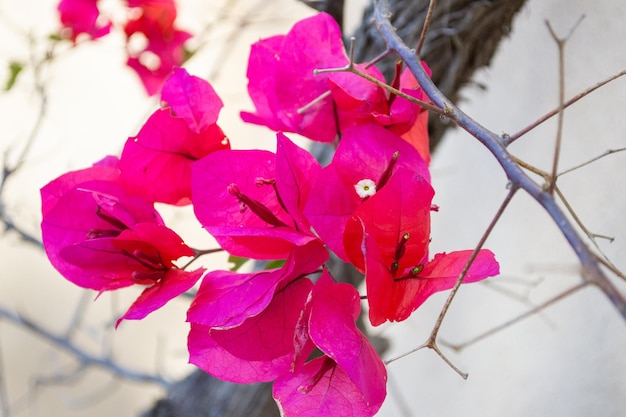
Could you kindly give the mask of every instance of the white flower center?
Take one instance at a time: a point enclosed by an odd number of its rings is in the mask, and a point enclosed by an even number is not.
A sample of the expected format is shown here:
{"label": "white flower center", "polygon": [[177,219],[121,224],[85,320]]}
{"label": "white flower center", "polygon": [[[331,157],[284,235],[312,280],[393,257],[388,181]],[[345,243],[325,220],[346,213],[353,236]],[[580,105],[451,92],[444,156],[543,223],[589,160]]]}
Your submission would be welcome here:
{"label": "white flower center", "polygon": [[376,184],[373,180],[369,179],[363,179],[359,181],[354,185],[356,192],[360,198],[364,198],[372,196],[376,193]]}

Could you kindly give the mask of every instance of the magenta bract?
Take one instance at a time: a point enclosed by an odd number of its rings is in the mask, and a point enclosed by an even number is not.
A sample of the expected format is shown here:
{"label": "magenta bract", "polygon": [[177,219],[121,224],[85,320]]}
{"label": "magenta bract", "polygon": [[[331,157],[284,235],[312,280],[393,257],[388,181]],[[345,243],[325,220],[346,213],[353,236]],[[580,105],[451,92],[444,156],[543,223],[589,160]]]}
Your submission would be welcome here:
{"label": "magenta bract", "polygon": [[213,235],[221,246],[231,254],[258,259],[285,259],[294,246],[302,246],[319,239],[310,231],[310,226],[302,211],[311,192],[316,175],[321,169],[319,165],[309,153],[296,146],[284,135],[278,134],[277,154],[261,150],[246,150],[218,151],[192,164],[192,194],[195,214],[207,231]]}
{"label": "magenta bract", "polygon": [[131,18],[123,27],[128,40],[137,33],[146,38],[148,42],[144,49],[137,51],[131,51],[127,63],[139,76],[148,94],[153,95],[158,93],[173,69],[180,66],[184,59],[184,51],[183,44],[191,37],[190,33],[177,29],[174,24],[177,16],[176,6],[173,0],[137,0],[128,2],[129,8],[138,10],[131,10],[130,14]]}
{"label": "magenta bract", "polygon": [[375,124],[354,127],[345,132],[331,163],[322,170],[314,187],[315,191],[309,199],[304,211],[316,232],[335,254],[347,262],[355,262],[347,255],[345,243],[360,249],[360,240],[345,241],[344,236],[346,225],[356,209],[367,199],[360,196],[355,188],[360,181],[369,180],[378,185],[378,191],[384,188],[386,183],[396,170],[403,167],[428,181],[430,177],[426,164],[416,150],[404,140],[387,130]]}
{"label": "magenta bract", "polygon": [[329,274],[325,271],[314,287],[304,317],[308,317],[308,333],[311,341],[326,355],[312,360],[277,379],[273,389],[274,395],[285,416],[312,416],[327,415],[351,417],[356,416],[364,417],[373,416],[382,404],[386,395],[386,371],[383,363],[366,338],[356,327],[355,323],[360,311],[360,299],[358,293],[352,286],[343,283],[335,284]]}
{"label": "magenta bract", "polygon": [[209,84],[205,81],[190,75],[183,69],[178,69],[168,79],[163,90],[162,99],[171,108],[158,110],[153,113],[137,135],[128,139],[121,156],[120,167],[125,185],[132,190],[133,194],[141,196],[151,201],[179,205],[191,204],[191,163],[217,150],[230,149],[230,144],[216,122],[223,103]]}
{"label": "magenta bract", "polygon": [[[275,294],[270,304],[258,315],[248,318],[239,326],[224,330],[215,329],[192,322],[188,342],[190,362],[214,376],[232,382],[245,383],[271,381],[289,371],[295,364],[296,359],[294,343],[294,334],[307,298],[313,285],[309,279],[304,278],[291,283],[282,290]],[[300,363],[314,349],[310,343],[304,350]]]}
{"label": "magenta bract", "polygon": [[248,318],[256,316],[266,309],[274,297],[275,293],[299,278],[316,271],[328,258],[328,253],[319,241],[313,241],[307,245],[294,248],[282,268],[254,272],[243,274],[227,271],[215,271],[206,275],[188,311],[187,316],[188,321],[198,323],[216,329],[228,329],[239,325]]}
{"label": "magenta bract", "polygon": [[123,317],[130,319],[140,318],[192,287],[203,271],[188,272],[179,270],[173,262],[180,257],[193,255],[193,251],[183,243],[181,238],[165,226],[150,201],[128,194],[120,182],[118,169],[110,165],[102,164],[86,169],[68,173],[51,182],[42,189],[42,234],[45,250],[53,266],[67,279],[79,286],[102,292],[137,284],[150,286]]}
{"label": "magenta bract", "polygon": [[196,133],[200,133],[208,129],[217,122],[218,116],[220,111],[223,106],[223,102],[208,82],[198,77],[189,75],[185,69],[180,68],[176,68],[166,81],[161,92],[161,100],[167,104],[171,110],[174,116],[184,120],[192,132]]}
{"label": "magenta bract", "polygon": [[274,37],[257,42],[252,47],[247,73],[249,81],[248,90],[256,109],[256,113],[241,112],[244,121],[265,125],[274,130],[297,133],[317,141],[330,142],[336,138],[338,130],[335,120],[333,107],[327,80],[328,74],[314,74],[315,69],[339,67],[345,66],[349,61],[344,48],[340,29],[331,16],[324,12],[296,23],[287,35]]}
{"label": "magenta bract", "polygon": [[[316,141],[329,142],[341,137],[342,133],[353,126],[374,123],[393,130],[398,136],[412,131],[406,138],[419,150],[424,159],[428,160],[428,135],[425,119],[421,119],[419,132],[413,128],[417,119],[425,112],[420,106],[405,99],[388,93],[382,88],[355,74],[346,72],[314,72],[318,70],[346,67],[349,63],[339,27],[330,15],[322,13],[295,23],[287,35],[272,37],[255,43],[252,47],[248,67],[248,90],[256,109],[255,113],[241,112],[243,121],[264,125],[276,131],[295,132]],[[426,99],[414,78],[406,70],[402,76],[398,75],[396,88],[409,95],[422,100]],[[372,66],[355,65],[362,71],[382,82],[386,81],[379,70]]]}
{"label": "magenta bract", "polygon": [[98,8],[98,0],[61,0],[57,7],[60,17],[61,22],[65,28],[69,31],[68,36],[74,43],[81,34],[85,34],[92,39],[96,39],[108,34],[112,26],[110,22],[102,17]]}

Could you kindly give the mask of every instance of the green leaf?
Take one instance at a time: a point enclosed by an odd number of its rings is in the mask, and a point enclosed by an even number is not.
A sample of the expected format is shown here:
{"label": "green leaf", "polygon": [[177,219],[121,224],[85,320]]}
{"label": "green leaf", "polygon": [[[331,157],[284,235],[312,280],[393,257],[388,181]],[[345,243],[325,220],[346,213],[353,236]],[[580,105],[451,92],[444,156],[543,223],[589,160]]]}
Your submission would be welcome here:
{"label": "green leaf", "polygon": [[63,40],[64,40],[61,35],[60,33],[53,33],[48,35],[48,39],[54,42],[59,42]]}
{"label": "green leaf", "polygon": [[264,269],[266,270],[280,268],[285,264],[286,260],[271,260],[266,264]]}
{"label": "green leaf", "polygon": [[16,81],[18,76],[24,68],[24,65],[19,62],[13,61],[9,63],[9,76],[5,85],[4,91],[9,91],[14,85]]}
{"label": "green leaf", "polygon": [[231,271],[236,272],[248,261],[249,261],[249,258],[239,257],[231,255],[228,258],[228,262],[234,264],[230,269]]}

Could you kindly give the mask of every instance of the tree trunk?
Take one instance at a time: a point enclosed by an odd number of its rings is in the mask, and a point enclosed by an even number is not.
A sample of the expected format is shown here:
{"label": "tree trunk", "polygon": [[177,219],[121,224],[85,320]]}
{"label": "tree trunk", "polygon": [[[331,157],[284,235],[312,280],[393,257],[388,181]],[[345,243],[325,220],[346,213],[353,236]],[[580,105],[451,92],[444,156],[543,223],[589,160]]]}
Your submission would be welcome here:
{"label": "tree trunk", "polygon": [[[523,5],[526,0],[439,0],[422,51],[422,57],[432,69],[434,82],[454,102],[458,102],[461,87],[470,82],[475,70],[488,65],[501,40],[510,33],[513,18]],[[173,385],[164,398],[158,401],[141,417],[274,417],[280,415],[272,398],[270,384],[239,385],[218,380],[197,369],[189,376]],[[421,32],[429,0],[391,0],[392,22],[407,45],[416,45]],[[356,31],[355,62],[369,61],[385,50],[385,45],[374,27],[370,24],[371,6],[365,12],[362,25]],[[431,147],[435,147],[445,131],[450,126],[435,116],[430,121]],[[343,15],[336,7],[329,7],[330,3],[338,4],[338,0],[323,1],[304,1],[309,5],[330,12],[340,23]],[[335,276],[342,276],[344,281],[357,283],[363,278],[357,273],[344,269],[344,265],[335,265]],[[393,70],[395,58],[390,57],[378,64],[388,78]],[[384,341],[380,340],[373,343],[384,349]]]}

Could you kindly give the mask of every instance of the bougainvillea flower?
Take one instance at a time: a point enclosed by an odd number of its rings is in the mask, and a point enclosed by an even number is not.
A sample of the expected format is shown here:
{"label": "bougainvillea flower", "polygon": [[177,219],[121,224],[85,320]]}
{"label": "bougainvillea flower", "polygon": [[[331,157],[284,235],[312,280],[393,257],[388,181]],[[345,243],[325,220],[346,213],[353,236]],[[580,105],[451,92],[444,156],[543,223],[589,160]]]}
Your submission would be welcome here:
{"label": "bougainvillea flower", "polygon": [[295,361],[302,362],[314,348],[311,343],[301,347],[303,354],[296,358],[296,348],[294,344],[294,336],[306,302],[313,285],[309,279],[303,278],[294,281],[273,295],[270,304],[259,314],[248,318],[238,326],[227,329],[218,329],[192,322],[188,340],[190,362],[214,376],[224,380],[240,383],[265,382],[273,380],[286,373],[295,365]]}
{"label": "bougainvillea flower", "polygon": [[[375,326],[387,321],[403,321],[433,293],[452,288],[473,251],[454,252],[447,254],[438,254],[428,263],[428,248],[430,237],[430,218],[431,202],[434,192],[428,183],[421,177],[401,166],[385,187],[358,207],[346,227],[344,239],[351,242],[358,241],[364,242],[359,246],[347,245],[348,256],[357,268],[364,267],[370,321]],[[481,250],[469,269],[463,282],[475,282],[498,274],[500,268],[489,250]]]}
{"label": "bougainvillea flower", "polygon": [[303,363],[314,347],[308,338],[296,341],[298,327],[302,320],[306,302],[313,285],[306,275],[319,271],[320,266],[329,258],[320,241],[313,241],[308,246],[294,248],[282,268],[243,274],[227,271],[214,271],[205,277],[188,312],[187,318],[191,325],[189,340],[190,361],[214,376],[234,382],[255,382],[272,380]]}
{"label": "bougainvillea flower", "polygon": [[202,274],[202,270],[190,272],[180,270],[173,262],[181,257],[194,255],[193,250],[184,244],[181,238],[165,226],[151,202],[139,197],[128,195],[119,179],[119,172],[111,165],[98,165],[88,169],[68,173],[51,182],[42,189],[42,234],[45,250],[53,266],[68,280],[79,286],[102,292],[138,284],[149,286],[121,319],[140,319],[178,295],[192,287]]}
{"label": "bougainvillea flower", "polygon": [[198,77],[190,75],[184,68],[176,68],[166,81],[161,92],[161,99],[171,110],[174,116],[183,119],[194,133],[200,133],[212,127],[217,121],[219,113],[223,106],[223,102],[208,82]]}
{"label": "bougainvillea flower", "polygon": [[[252,47],[248,67],[248,90],[256,109],[255,113],[242,112],[241,117],[247,122],[265,125],[274,130],[298,133],[316,141],[331,142],[351,126],[375,123],[394,130],[395,134],[402,135],[411,130],[420,115],[426,112],[420,106],[402,98],[389,94],[382,88],[355,74],[346,72],[323,72],[315,74],[315,70],[346,67],[350,61],[344,47],[340,29],[334,19],[324,12],[296,23],[287,35],[272,37],[255,43]],[[414,97],[423,100],[425,96],[415,80],[407,70],[394,80],[393,86]],[[428,135],[422,119],[420,133],[414,130],[411,136],[411,143],[428,146]],[[385,81],[381,72],[375,67],[356,64],[359,69],[381,82]]]}
{"label": "bougainvillea flower", "polygon": [[[351,127],[344,134],[331,163],[322,170],[314,186],[315,192],[311,194],[304,212],[318,235],[340,258],[347,262],[353,261],[346,254],[344,235],[346,224],[358,207],[369,198],[361,189],[368,179],[377,186],[368,188],[370,193],[377,192],[384,188],[397,169],[403,166],[428,182],[430,177],[426,163],[412,146],[398,136],[376,124]],[[360,249],[361,241],[356,240],[351,243]]]}
{"label": "bougainvillea flower", "polygon": [[274,130],[298,133],[311,139],[324,142],[329,142],[335,139],[338,131],[327,80],[328,74],[314,74],[314,69],[342,67],[348,64],[349,60],[344,48],[340,29],[332,17],[324,12],[300,21],[294,25],[287,35],[281,35],[262,40],[252,45],[247,72],[249,82],[248,91],[256,109],[255,113],[242,112],[241,116],[244,121],[267,126]]}
{"label": "bougainvillea flower", "polygon": [[[424,160],[428,163],[430,159],[428,147],[429,143],[427,124],[427,111],[417,104],[411,102],[404,98],[389,93],[382,88],[363,78],[354,74],[345,72],[330,73],[328,81],[341,131],[345,131],[352,126],[375,123],[387,128],[411,143],[417,149]],[[401,69],[400,64],[396,69],[398,73],[392,83],[393,87],[412,97],[422,101],[429,101],[410,71],[406,69],[400,73]],[[384,76],[374,67],[370,67],[365,71],[372,77],[384,82]],[[430,72],[426,64],[422,63],[426,70]]]}
{"label": "bougainvillea flower", "polygon": [[163,88],[162,101],[170,107],[158,110],[153,113],[137,135],[128,139],[121,156],[120,167],[125,184],[133,193],[152,201],[178,205],[191,204],[191,163],[215,151],[230,148],[230,144],[220,128],[216,123],[222,102],[208,82],[190,75],[183,69],[177,69],[168,79]]}
{"label": "bougainvillea flower", "polygon": [[276,293],[292,282],[306,275],[317,271],[328,258],[328,254],[320,241],[313,241],[303,247],[295,247],[281,268],[258,271],[242,274],[230,271],[213,271],[206,275],[187,313],[187,320],[216,329],[227,329],[238,326],[247,319],[258,315],[267,308]]}
{"label": "bougainvillea flower", "polygon": [[129,14],[130,18],[123,28],[130,43],[132,36],[146,37],[147,44],[139,50],[130,50],[127,65],[136,71],[149,95],[153,95],[159,92],[163,84],[173,69],[181,65],[185,57],[183,44],[191,37],[190,33],[175,28],[175,22],[177,15],[176,7],[173,0],[129,0],[128,5],[131,9]]}
{"label": "bougainvillea flower", "polygon": [[[472,250],[459,251],[436,254],[429,263],[425,259],[413,268],[403,273],[395,272],[392,261],[377,255],[377,250],[375,240],[371,238],[366,238],[366,283],[369,309],[369,318],[372,325],[376,326],[388,321],[403,321],[429,297],[436,292],[447,290],[453,287],[470,258]],[[499,274],[499,266],[492,251],[483,249],[477,255],[464,278],[462,283],[470,283],[479,281]]]}
{"label": "bougainvillea flower", "polygon": [[87,168],[66,173],[50,183],[41,189],[42,207],[42,213],[44,216],[55,207],[60,199],[69,191],[74,188],[79,184],[95,180],[99,180],[121,184],[119,165],[119,159],[115,156],[107,156],[101,160],[97,162],[92,166]]}
{"label": "bougainvillea flower", "polygon": [[[431,161],[430,148],[430,144],[428,132],[428,111],[402,98],[396,98],[390,108],[391,119],[397,114],[404,114],[409,113],[409,122],[404,123],[400,122],[386,125],[391,131],[399,135],[405,140],[414,146],[428,165]],[[407,68],[401,73],[399,86],[403,92],[421,101],[430,102],[430,100],[423,91],[413,74]],[[431,73],[430,68],[422,60],[422,65],[430,76]],[[381,118],[377,118],[377,122],[381,122]],[[408,110],[402,110],[408,108]]]}
{"label": "bougainvillea flower", "polygon": [[58,5],[57,9],[60,15],[60,20],[62,24],[67,31],[67,36],[75,43],[77,39],[82,33],[88,36],[92,39],[96,39],[106,35],[110,32],[111,26],[111,22],[101,16],[98,7],[97,0],[61,0]]}
{"label": "bougainvillea flower", "polygon": [[386,393],[386,371],[383,363],[367,339],[357,328],[355,323],[360,311],[360,297],[355,288],[345,283],[335,283],[325,270],[312,291],[303,320],[310,339],[325,355],[312,360],[277,379],[274,384],[273,394],[284,416],[311,416],[364,417],[373,416],[383,403]]}
{"label": "bougainvillea flower", "polygon": [[[430,236],[430,214],[434,190],[422,176],[402,166],[396,170],[383,189],[377,189],[376,193],[358,206],[347,223],[343,237],[347,257],[358,270],[365,271],[365,261],[362,247],[363,237],[363,225],[376,242],[381,251],[381,255],[386,259],[394,259],[398,264],[397,268],[401,270],[414,266],[427,255]],[[403,235],[411,238],[402,239]]]}
{"label": "bougainvillea flower", "polygon": [[262,150],[235,150],[215,152],[192,164],[192,197],[196,216],[207,231],[214,236],[222,248],[234,255],[258,259],[285,259],[294,246],[302,246],[319,238],[311,232],[309,222],[302,213],[307,200],[313,191],[313,182],[322,168],[310,153],[293,144],[285,135],[277,134],[277,154]]}

